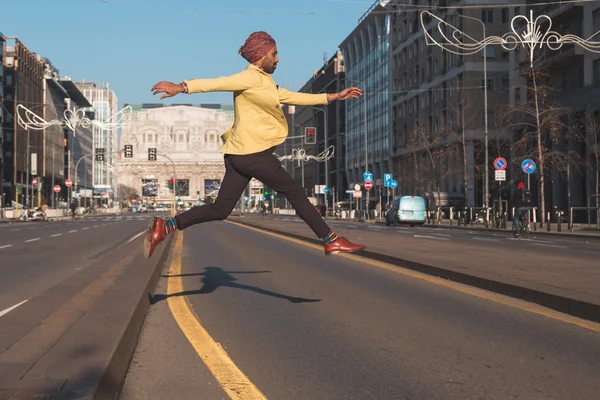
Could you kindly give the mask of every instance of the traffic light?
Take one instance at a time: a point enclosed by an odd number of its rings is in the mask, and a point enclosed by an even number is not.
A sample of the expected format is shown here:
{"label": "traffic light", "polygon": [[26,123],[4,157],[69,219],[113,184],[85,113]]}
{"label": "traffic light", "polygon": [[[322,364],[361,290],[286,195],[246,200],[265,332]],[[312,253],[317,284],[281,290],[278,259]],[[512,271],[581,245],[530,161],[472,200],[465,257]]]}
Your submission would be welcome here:
{"label": "traffic light", "polygon": [[306,127],[305,130],[305,144],[315,144],[316,142],[316,128],[314,127]]}
{"label": "traffic light", "polygon": [[131,145],[125,145],[124,148],[124,157],[127,158],[132,158],[133,156],[133,146]]}
{"label": "traffic light", "polygon": [[105,149],[103,148],[96,148],[95,160],[101,162],[102,162],[106,159],[104,159]]}
{"label": "traffic light", "polygon": [[156,152],[156,148],[148,148],[148,160],[151,161],[156,161],[157,157],[156,159],[157,154]]}
{"label": "traffic light", "polygon": [[530,190],[523,190],[523,195],[525,204],[531,204],[531,194]]}

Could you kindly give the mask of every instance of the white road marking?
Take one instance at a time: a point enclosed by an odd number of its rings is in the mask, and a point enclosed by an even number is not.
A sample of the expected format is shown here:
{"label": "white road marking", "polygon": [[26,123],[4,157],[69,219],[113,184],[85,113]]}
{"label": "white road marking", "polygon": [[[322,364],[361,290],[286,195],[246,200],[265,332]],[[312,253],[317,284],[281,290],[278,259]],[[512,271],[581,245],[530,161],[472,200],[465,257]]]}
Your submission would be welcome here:
{"label": "white road marking", "polygon": [[19,229],[13,229],[9,231],[11,231],[12,232],[21,230]]}
{"label": "white road marking", "polygon": [[555,245],[551,244],[539,243],[532,243],[532,245],[537,246],[551,247],[558,248],[565,248],[568,246]]}
{"label": "white road marking", "polygon": [[79,231],[77,230],[72,230],[67,233],[73,233]]}
{"label": "white road marking", "polygon": [[99,227],[99,225],[95,225],[95,226],[92,227],[95,228]]}
{"label": "white road marking", "polygon": [[13,245],[8,244],[10,245],[6,245],[0,246],[0,249],[11,247]]}
{"label": "white road marking", "polygon": [[50,237],[55,237],[63,235],[61,234],[63,233],[60,233],[56,234],[50,235]]}
{"label": "white road marking", "polygon": [[493,241],[495,242],[499,240],[497,239],[481,238],[473,237],[472,238],[473,240],[488,241]]}
{"label": "white road marking", "polygon": [[444,238],[431,236],[419,235],[412,235],[416,238],[426,238],[431,239],[442,240],[447,241],[449,239]]}
{"label": "white road marking", "polygon": [[17,304],[2,311],[0,311],[0,316],[1,318],[4,314],[5,315],[14,309],[28,301],[28,299],[23,301],[22,302]]}
{"label": "white road marking", "polygon": [[89,229],[89,227],[84,227],[83,230],[85,230]]}
{"label": "white road marking", "polygon": [[146,233],[147,231],[147,229],[146,229],[141,232],[137,234],[128,240],[126,243],[130,243],[131,242],[140,236]]}
{"label": "white road marking", "polygon": [[40,240],[40,238],[33,238],[35,239],[30,239],[25,241],[25,243],[36,241]]}

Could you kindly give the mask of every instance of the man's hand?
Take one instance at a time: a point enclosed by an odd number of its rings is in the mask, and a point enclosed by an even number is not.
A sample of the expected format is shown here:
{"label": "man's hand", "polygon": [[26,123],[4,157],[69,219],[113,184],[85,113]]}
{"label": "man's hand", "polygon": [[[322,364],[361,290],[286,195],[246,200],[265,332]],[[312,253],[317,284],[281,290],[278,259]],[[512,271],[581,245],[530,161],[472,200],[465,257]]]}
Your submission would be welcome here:
{"label": "man's hand", "polygon": [[345,100],[349,98],[359,98],[363,96],[362,92],[359,88],[355,87],[351,87],[343,90],[338,94],[337,99],[341,101]]}
{"label": "man's hand", "polygon": [[183,92],[184,92],[183,85],[165,81],[162,81],[153,86],[152,90],[154,95],[161,93],[166,93],[160,97],[161,100],[165,98],[171,97]]}

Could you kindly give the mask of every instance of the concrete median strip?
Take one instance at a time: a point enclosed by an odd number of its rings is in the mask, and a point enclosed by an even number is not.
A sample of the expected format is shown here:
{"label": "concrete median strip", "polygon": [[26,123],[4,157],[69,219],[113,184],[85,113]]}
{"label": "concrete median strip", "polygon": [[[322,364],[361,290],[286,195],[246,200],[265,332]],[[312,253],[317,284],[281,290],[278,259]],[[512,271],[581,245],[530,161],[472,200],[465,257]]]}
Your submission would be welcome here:
{"label": "concrete median strip", "polygon": [[[485,278],[454,270],[403,259],[389,255],[368,251],[368,245],[366,250],[355,254],[342,256],[356,257],[373,262],[384,263],[389,267],[398,267],[434,277],[443,281],[450,281],[506,297],[510,297],[544,307],[544,311],[535,313],[584,327],[589,329],[588,325],[593,325],[594,330],[598,330],[600,319],[600,304],[538,290],[521,285],[504,282],[500,280]],[[227,222],[271,234],[293,239],[293,240],[322,250],[322,241],[282,230],[264,226],[237,218],[227,220]]]}
{"label": "concrete median strip", "polygon": [[0,321],[0,398],[44,398],[56,400],[76,399],[113,399],[118,398],[134,355],[150,302],[171,246],[172,237],[168,238],[157,250],[152,260],[143,259],[140,244],[133,241],[145,232],[122,238],[114,249],[101,257],[96,257],[94,263],[41,294],[1,312],[3,317]]}

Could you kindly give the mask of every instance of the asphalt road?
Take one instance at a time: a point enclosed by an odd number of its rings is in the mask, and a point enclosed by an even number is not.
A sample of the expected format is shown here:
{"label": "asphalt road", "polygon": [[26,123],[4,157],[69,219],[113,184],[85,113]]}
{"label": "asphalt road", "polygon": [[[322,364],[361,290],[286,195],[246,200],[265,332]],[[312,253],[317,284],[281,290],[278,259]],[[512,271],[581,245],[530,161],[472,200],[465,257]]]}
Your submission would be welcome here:
{"label": "asphalt road", "polygon": [[[233,361],[248,378],[268,399],[592,399],[600,393],[600,333],[516,307],[503,304],[493,297],[471,295],[459,290],[406,275],[397,266],[388,269],[340,256],[325,257],[322,250],[273,237],[224,222],[191,227],[183,233],[182,270],[184,292],[168,297],[166,279],[161,280],[121,397],[125,400],[156,398],[172,399],[227,398],[219,383],[203,363],[169,311],[168,301],[184,295],[198,319],[211,337],[223,347]],[[464,233],[447,239],[477,242]],[[391,234],[404,235],[400,229],[390,229]],[[423,230],[425,237],[438,234],[429,230]],[[498,238],[499,247],[507,239]]]}
{"label": "asphalt road", "polygon": [[74,273],[91,264],[93,260],[105,254],[144,230],[148,226],[149,215],[130,214],[118,216],[96,216],[82,219],[51,222],[31,222],[7,224],[0,224],[0,316],[10,308],[25,301],[55,285]]}

